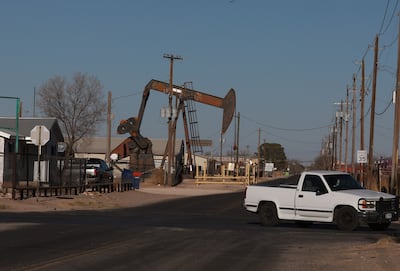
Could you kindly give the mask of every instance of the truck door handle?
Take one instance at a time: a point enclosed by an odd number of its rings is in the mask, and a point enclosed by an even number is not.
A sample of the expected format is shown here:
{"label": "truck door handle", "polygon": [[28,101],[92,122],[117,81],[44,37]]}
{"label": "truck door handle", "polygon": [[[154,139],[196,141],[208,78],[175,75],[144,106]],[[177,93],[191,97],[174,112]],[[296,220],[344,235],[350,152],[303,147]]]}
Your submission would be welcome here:
{"label": "truck door handle", "polygon": [[297,197],[302,198],[303,198],[303,195],[300,195]]}

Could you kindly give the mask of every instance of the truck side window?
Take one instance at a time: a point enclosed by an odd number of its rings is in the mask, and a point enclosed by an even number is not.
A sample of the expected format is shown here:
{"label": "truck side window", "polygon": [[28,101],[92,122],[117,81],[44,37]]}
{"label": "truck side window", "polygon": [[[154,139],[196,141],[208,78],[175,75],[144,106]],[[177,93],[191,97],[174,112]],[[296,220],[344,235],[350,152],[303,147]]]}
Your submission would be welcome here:
{"label": "truck side window", "polygon": [[318,191],[323,194],[328,192],[324,184],[319,176],[313,175],[306,175],[304,178],[303,186],[302,187],[302,191],[316,192]]}

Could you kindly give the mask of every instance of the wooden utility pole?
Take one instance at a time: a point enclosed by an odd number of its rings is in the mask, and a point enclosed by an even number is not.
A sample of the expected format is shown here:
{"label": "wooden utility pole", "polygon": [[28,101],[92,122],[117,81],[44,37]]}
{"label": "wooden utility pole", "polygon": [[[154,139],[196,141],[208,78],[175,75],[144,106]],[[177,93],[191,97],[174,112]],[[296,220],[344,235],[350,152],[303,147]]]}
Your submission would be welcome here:
{"label": "wooden utility pole", "polygon": [[341,101],[340,104],[340,124],[339,140],[340,144],[339,149],[339,170],[341,170],[342,164],[342,151],[343,129],[343,101]]}
{"label": "wooden utility pole", "polygon": [[[361,86],[360,93],[361,99],[360,118],[360,150],[364,150],[364,110],[365,90],[365,62],[363,58],[362,63],[362,73]],[[364,163],[360,163],[360,180],[363,185],[364,183]]]}
{"label": "wooden utility pole", "polygon": [[335,113],[335,125],[333,131],[333,170],[336,170],[337,168],[337,146],[338,138],[337,140],[338,128],[338,116],[336,111]]}
{"label": "wooden utility pole", "polygon": [[108,97],[107,116],[107,140],[106,157],[106,161],[109,165],[110,164],[111,158],[110,159],[111,151],[111,110],[112,94],[110,90],[108,93]]}
{"label": "wooden utility pole", "polygon": [[355,165],[355,146],[356,128],[356,121],[357,123],[356,114],[356,99],[357,95],[356,90],[356,77],[354,73],[353,78],[353,105],[352,109],[353,113],[352,127],[352,153],[351,157],[352,171],[353,176],[357,175],[356,174]]}
{"label": "wooden utility pole", "polygon": [[329,144],[330,158],[329,156],[330,161],[329,168],[330,170],[334,170],[334,140],[333,129],[335,128],[331,128],[331,133],[329,135]]}
{"label": "wooden utility pole", "polygon": [[257,175],[256,173],[257,178],[259,178],[260,168],[260,142],[261,128],[259,128],[258,137],[258,144],[257,153],[258,157],[257,166]]}
{"label": "wooden utility pole", "polygon": [[338,128],[338,116],[336,111],[335,114],[335,124],[333,132],[333,143],[334,149],[333,158],[334,156],[333,163],[333,170],[336,170],[337,168],[337,146],[338,138],[337,140]]}
{"label": "wooden utility pole", "polygon": [[398,46],[397,67],[397,77],[394,104],[395,102],[394,119],[393,144],[392,161],[392,167],[390,185],[389,192],[398,196],[399,196],[398,174],[397,175],[398,169],[398,163],[399,135],[400,123],[399,125],[400,115],[400,35],[400,20],[399,22]]}
{"label": "wooden utility pole", "polygon": [[348,172],[347,164],[348,158],[348,127],[349,119],[348,121],[349,111],[349,87],[347,87],[346,94],[346,113],[345,117],[346,125],[345,130],[346,128],[345,146],[345,171]]}
{"label": "wooden utility pole", "polygon": [[182,60],[183,58],[179,56],[176,56],[172,54],[164,54],[163,57],[169,59],[170,61],[170,68],[169,91],[169,109],[170,115],[168,119],[168,159],[167,180],[167,184],[172,186],[173,182],[173,173],[174,159],[175,153],[174,155],[175,143],[175,133],[174,131],[172,117],[173,119],[173,108],[172,104],[173,88],[173,66],[174,60]]}
{"label": "wooden utility pole", "polygon": [[236,173],[238,176],[239,170],[239,148],[240,128],[240,112],[238,112],[237,115],[237,128],[236,145],[237,149],[236,150],[236,166],[235,164],[236,169]]}
{"label": "wooden utility pole", "polygon": [[373,185],[371,182],[373,181],[373,162],[374,140],[374,128],[375,112],[376,90],[377,79],[378,59],[379,37],[377,34],[375,39],[374,56],[373,72],[372,91],[370,119],[370,137],[368,157],[368,164],[367,187],[370,188],[376,188],[376,184]]}

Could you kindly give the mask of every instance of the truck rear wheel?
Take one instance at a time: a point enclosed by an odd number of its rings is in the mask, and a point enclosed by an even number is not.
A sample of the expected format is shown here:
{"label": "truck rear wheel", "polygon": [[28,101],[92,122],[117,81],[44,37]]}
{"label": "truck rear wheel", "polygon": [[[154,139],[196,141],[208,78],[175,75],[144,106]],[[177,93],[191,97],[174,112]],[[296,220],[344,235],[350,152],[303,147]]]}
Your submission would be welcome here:
{"label": "truck rear wheel", "polygon": [[340,230],[349,231],[351,231],[355,229],[358,225],[359,224],[357,212],[351,207],[346,206],[339,209],[335,212],[335,220],[337,225]]}
{"label": "truck rear wheel", "polygon": [[270,202],[266,202],[268,203],[263,203],[259,208],[258,215],[259,213],[260,222],[262,226],[274,226],[278,224],[279,223],[279,219],[277,214],[276,205]]}

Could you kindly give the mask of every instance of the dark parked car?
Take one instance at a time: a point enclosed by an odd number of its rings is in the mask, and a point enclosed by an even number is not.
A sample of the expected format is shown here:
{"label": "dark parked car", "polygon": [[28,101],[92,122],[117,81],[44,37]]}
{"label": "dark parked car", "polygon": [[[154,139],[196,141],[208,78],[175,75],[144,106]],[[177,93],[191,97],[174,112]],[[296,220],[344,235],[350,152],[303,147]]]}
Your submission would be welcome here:
{"label": "dark parked car", "polygon": [[113,168],[108,166],[105,160],[94,158],[89,158],[86,162],[86,175],[88,182],[88,184],[107,184],[113,181]]}

